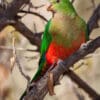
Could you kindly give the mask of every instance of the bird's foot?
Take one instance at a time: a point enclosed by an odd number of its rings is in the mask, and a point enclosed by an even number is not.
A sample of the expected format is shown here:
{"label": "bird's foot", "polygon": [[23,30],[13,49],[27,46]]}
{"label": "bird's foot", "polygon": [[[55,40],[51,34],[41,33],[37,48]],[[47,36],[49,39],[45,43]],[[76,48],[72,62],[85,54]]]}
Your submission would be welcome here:
{"label": "bird's foot", "polygon": [[82,43],[80,47],[80,48],[84,48],[88,45],[86,43]]}
{"label": "bird's foot", "polygon": [[67,71],[66,67],[65,67],[62,59],[59,59],[57,63],[58,64],[61,66],[62,66],[63,69]]}
{"label": "bird's foot", "polygon": [[86,48],[88,44],[88,42],[86,43],[82,43],[80,47],[82,49]]}
{"label": "bird's foot", "polygon": [[58,64],[60,64],[64,61],[62,59],[58,59],[57,65]]}

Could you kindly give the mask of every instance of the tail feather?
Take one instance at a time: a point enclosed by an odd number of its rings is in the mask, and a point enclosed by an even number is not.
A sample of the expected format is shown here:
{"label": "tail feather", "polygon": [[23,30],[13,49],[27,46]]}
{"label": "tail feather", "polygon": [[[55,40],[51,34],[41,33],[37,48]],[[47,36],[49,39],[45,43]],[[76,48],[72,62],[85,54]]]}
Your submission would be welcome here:
{"label": "tail feather", "polygon": [[[44,67],[46,64],[45,56],[42,56],[40,59],[39,63],[39,67],[36,73],[33,78],[32,77],[31,83],[34,82],[35,82],[41,78],[43,73],[44,72],[42,72]],[[25,91],[22,95],[20,99],[21,100],[23,100],[24,97],[27,93],[26,89]],[[30,87],[30,89],[31,89],[31,88]]]}

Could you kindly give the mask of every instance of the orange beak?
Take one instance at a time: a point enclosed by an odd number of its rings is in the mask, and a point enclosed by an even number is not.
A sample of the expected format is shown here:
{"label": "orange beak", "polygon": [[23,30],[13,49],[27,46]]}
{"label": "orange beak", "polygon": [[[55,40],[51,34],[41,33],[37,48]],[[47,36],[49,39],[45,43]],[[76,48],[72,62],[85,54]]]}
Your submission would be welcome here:
{"label": "orange beak", "polygon": [[52,6],[52,4],[48,6],[47,11],[53,11]]}

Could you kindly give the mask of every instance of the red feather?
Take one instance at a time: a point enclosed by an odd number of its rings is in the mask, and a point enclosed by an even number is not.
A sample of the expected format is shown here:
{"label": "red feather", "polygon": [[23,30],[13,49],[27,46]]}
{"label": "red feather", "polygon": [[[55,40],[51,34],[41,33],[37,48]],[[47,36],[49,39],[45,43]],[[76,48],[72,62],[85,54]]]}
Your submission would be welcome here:
{"label": "red feather", "polygon": [[48,64],[53,64],[53,63],[58,61],[58,59],[62,59],[63,60],[68,57],[72,54],[78,49],[79,49],[80,45],[85,42],[85,35],[84,34],[86,33],[81,34],[81,37],[79,37],[79,40],[73,41],[72,46],[70,47],[65,46],[67,47],[65,47],[56,43],[53,41],[51,43],[46,54],[46,59]]}

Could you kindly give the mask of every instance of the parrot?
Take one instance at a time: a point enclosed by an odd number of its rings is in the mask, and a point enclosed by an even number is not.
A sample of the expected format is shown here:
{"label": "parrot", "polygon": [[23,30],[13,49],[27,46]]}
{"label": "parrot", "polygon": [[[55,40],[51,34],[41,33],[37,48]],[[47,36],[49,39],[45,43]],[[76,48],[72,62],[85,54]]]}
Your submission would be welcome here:
{"label": "parrot", "polygon": [[[40,56],[39,65],[38,69],[31,82],[36,81],[50,68],[50,66],[57,62],[59,59],[63,60],[70,56],[72,54],[77,50],[80,48],[81,44],[82,44],[89,40],[88,28],[86,22],[79,16],[75,10],[75,9],[70,1],[71,0],[49,0],[51,4],[48,8],[47,10],[50,11],[52,11],[54,14],[52,18],[48,21],[45,27],[45,28],[42,39],[40,51]],[[25,94],[24,92],[24,94],[23,97]],[[21,98],[20,100],[22,100]]]}

